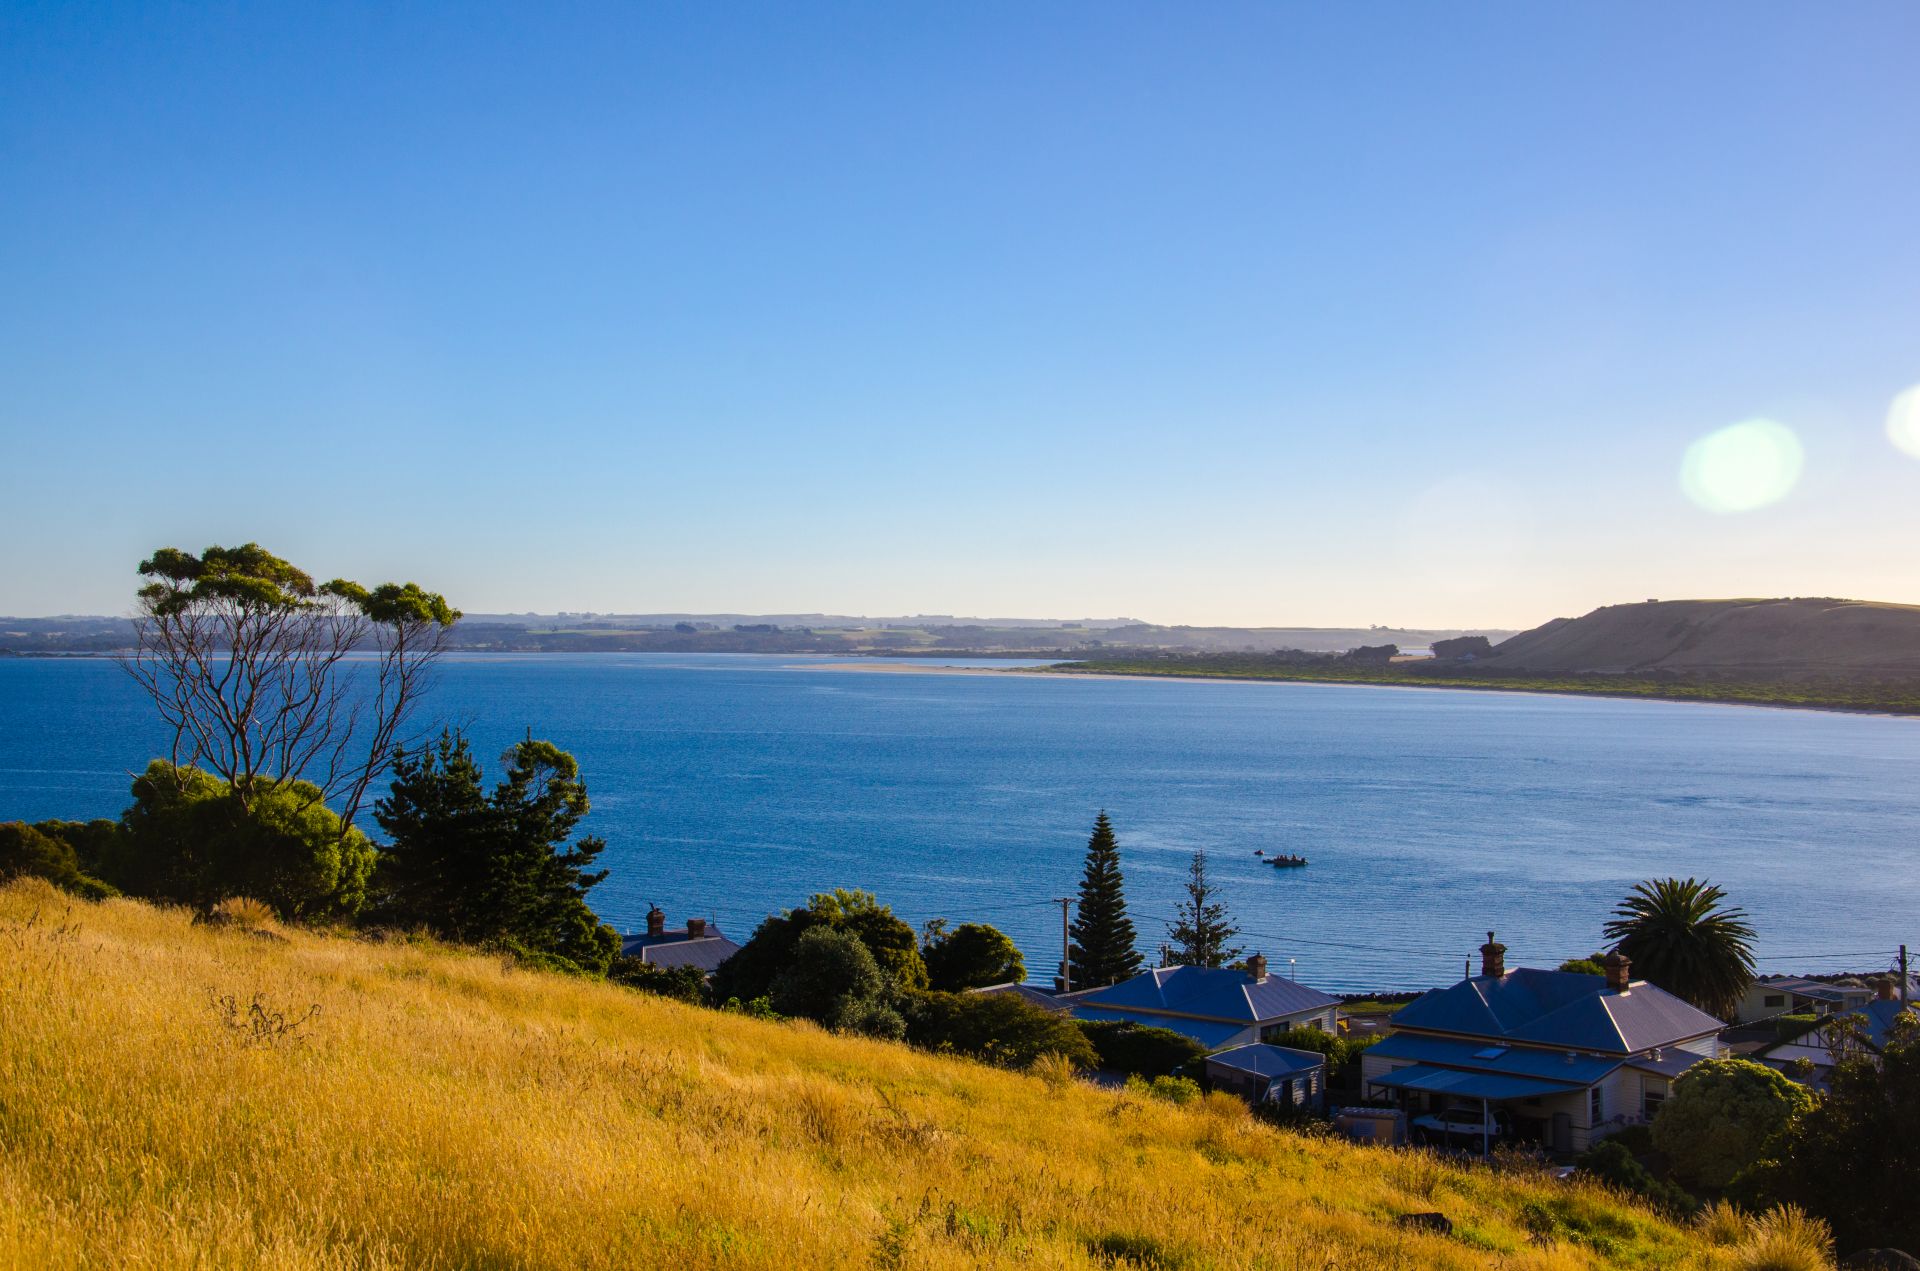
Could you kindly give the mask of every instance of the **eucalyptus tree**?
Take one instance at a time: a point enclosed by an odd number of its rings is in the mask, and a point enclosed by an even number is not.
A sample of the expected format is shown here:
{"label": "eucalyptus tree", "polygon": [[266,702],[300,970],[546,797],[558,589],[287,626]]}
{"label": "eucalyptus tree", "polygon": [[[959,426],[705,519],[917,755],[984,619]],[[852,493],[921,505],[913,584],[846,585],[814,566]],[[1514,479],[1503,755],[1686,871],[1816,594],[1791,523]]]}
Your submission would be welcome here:
{"label": "eucalyptus tree", "polygon": [[1731,1017],[1752,980],[1755,966],[1750,944],[1755,934],[1743,909],[1722,906],[1727,895],[1722,888],[1692,877],[1651,880],[1637,884],[1615,909],[1615,918],[1604,927],[1604,934],[1646,980],[1723,1019]]}
{"label": "eucalyptus tree", "polygon": [[252,542],[235,548],[211,546],[198,555],[167,546],[140,563],[135,650],[122,663],[149,695],[170,731],[168,763],[176,774],[198,769],[226,781],[240,810],[249,811],[260,796],[304,780],[316,799],[338,806],[342,834],[349,829],[371,783],[387,768],[460,614],[441,597],[410,582],[367,587],[341,578],[324,583]]}

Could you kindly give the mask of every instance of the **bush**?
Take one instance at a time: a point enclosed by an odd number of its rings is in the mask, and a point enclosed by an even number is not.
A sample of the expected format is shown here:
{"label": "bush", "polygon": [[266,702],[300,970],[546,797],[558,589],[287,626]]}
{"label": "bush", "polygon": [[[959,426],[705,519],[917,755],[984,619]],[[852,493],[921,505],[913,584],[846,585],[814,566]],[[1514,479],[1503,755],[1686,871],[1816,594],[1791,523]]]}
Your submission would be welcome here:
{"label": "bush", "polygon": [[83,872],[80,860],[72,845],[62,838],[47,834],[41,828],[17,822],[0,823],[0,884],[20,876],[40,877],[69,892],[90,900],[99,900],[118,893],[109,885]]}
{"label": "bush", "polygon": [[1360,1054],[1380,1040],[1383,1034],[1372,1034],[1361,1037],[1348,1037],[1313,1027],[1295,1027],[1264,1040],[1275,1046],[1320,1053],[1327,1057],[1327,1078],[1330,1084],[1356,1087],[1359,1083],[1358,1065]]}
{"label": "bush", "polygon": [[1127,1080],[1125,1088],[1128,1093],[1158,1099],[1178,1105],[1183,1105],[1201,1099],[1202,1092],[1198,1083],[1190,1078],[1173,1076],[1160,1076],[1147,1080],[1135,1075]]}
{"label": "bush", "polygon": [[1677,1180],[1715,1191],[1725,1189],[1740,1171],[1759,1158],[1762,1146],[1814,1102],[1812,1094],[1777,1071],[1749,1060],[1708,1060],[1691,1067],[1674,1082],[1673,1093],[1654,1120],[1652,1132],[1654,1146],[1668,1156]]}
{"label": "bush", "polygon": [[364,905],[376,854],[370,841],[356,829],[344,829],[313,784],[299,780],[260,790],[246,807],[228,784],[203,771],[155,759],[132,786],[134,802],[122,815],[122,832],[109,844],[102,866],[106,879],[132,895],[206,908],[232,895],[254,896],[287,920],[352,916]]}
{"label": "bush", "polygon": [[646,962],[638,957],[621,955],[614,958],[607,973],[609,980],[633,989],[692,1004],[704,1004],[707,999],[706,975],[697,968],[689,966],[662,968]]}
{"label": "bush", "polygon": [[1618,1189],[1638,1195],[1678,1218],[1690,1215],[1698,1208],[1698,1201],[1678,1186],[1654,1176],[1635,1156],[1627,1145],[1614,1136],[1605,1139],[1582,1155],[1576,1164],[1581,1172]]}
{"label": "bush", "polygon": [[248,897],[234,896],[221,901],[212,908],[210,917],[218,922],[247,931],[267,930],[271,927],[274,916],[270,907],[259,901]]}
{"label": "bush", "polygon": [[930,987],[948,992],[1024,981],[1026,973],[1024,961],[1018,948],[1005,934],[988,924],[965,923],[930,940],[922,951]]}
{"label": "bush", "polygon": [[896,1038],[904,1031],[904,1024],[884,999],[890,985],[868,948],[851,933],[822,927],[809,930],[795,943],[792,963],[775,978],[771,995],[771,1007],[780,1014],[805,1018],[833,1029]]}
{"label": "bush", "polygon": [[1147,1077],[1171,1075],[1205,1057],[1207,1050],[1201,1043],[1173,1030],[1125,1021],[1079,1021],[1078,1025],[1097,1056],[1098,1068]]}
{"label": "bush", "polygon": [[906,1039],[921,1048],[956,1053],[1007,1067],[1027,1068],[1045,1054],[1057,1054],[1081,1069],[1099,1067],[1100,1058],[1077,1023],[1068,1017],[1030,1003],[1011,993],[994,994],[925,992],[910,995],[905,999]]}
{"label": "bush", "polygon": [[775,979],[792,964],[798,942],[815,927],[843,931],[858,939],[899,988],[925,988],[928,976],[912,929],[868,893],[843,890],[814,896],[808,906],[765,918],[740,950],[719,967],[712,980],[715,998],[748,1001],[771,994]]}

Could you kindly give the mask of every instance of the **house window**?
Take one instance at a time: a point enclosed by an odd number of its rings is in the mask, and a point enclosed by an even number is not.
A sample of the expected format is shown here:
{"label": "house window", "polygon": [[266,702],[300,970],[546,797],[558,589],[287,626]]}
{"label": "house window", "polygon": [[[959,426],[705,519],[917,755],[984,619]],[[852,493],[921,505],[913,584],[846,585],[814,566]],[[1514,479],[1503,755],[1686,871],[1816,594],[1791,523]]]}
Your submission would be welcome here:
{"label": "house window", "polygon": [[1596,1126],[1600,1124],[1603,1118],[1603,1097],[1601,1088],[1595,1085],[1590,1092],[1590,1126]]}
{"label": "house window", "polygon": [[1643,1095],[1643,1116],[1650,1123],[1658,1113],[1667,1096],[1664,1093],[1649,1089]]}
{"label": "house window", "polygon": [[1785,1007],[1786,1003],[1786,999],[1784,995],[1773,994],[1773,995],[1764,995],[1763,1002],[1764,1007],[1769,1008]]}

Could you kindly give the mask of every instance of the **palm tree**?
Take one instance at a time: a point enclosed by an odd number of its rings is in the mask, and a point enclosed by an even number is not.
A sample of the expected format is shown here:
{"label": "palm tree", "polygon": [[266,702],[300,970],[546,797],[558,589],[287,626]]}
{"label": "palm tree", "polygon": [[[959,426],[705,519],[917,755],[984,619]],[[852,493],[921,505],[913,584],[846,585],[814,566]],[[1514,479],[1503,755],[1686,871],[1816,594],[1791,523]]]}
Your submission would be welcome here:
{"label": "palm tree", "polygon": [[1754,959],[1749,945],[1755,933],[1742,909],[1720,907],[1726,893],[1719,887],[1691,877],[1685,880],[1671,878],[1641,882],[1615,909],[1615,918],[1604,927],[1605,935],[1645,979],[1722,1019],[1732,1016],[1753,977]]}

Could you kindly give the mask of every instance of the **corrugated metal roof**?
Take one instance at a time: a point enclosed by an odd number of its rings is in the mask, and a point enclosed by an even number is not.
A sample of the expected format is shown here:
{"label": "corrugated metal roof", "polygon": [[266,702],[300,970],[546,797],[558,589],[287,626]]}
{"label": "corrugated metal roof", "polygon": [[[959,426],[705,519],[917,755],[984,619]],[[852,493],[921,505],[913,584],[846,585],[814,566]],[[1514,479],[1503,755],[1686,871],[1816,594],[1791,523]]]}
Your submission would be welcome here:
{"label": "corrugated metal roof", "polygon": [[1530,1098],[1569,1093],[1574,1087],[1522,1077],[1445,1069],[1423,1065],[1413,1065],[1367,1081],[1367,1085],[1442,1093],[1456,1096],[1494,1100]]}
{"label": "corrugated metal roof", "polygon": [[1387,1059],[1410,1060],[1418,1063],[1541,1079],[1573,1085],[1587,1085],[1599,1081],[1622,1065],[1620,1059],[1571,1051],[1552,1051],[1515,1046],[1489,1048],[1478,1042],[1454,1040],[1397,1032],[1366,1049],[1366,1056]]}
{"label": "corrugated metal roof", "polygon": [[1242,1026],[1273,1021],[1338,1005],[1337,999],[1297,982],[1271,975],[1258,983],[1243,972],[1227,968],[1182,966],[1150,970],[1114,985],[1092,991],[1080,999],[1080,1004],[1111,1009],[1159,1011],[1238,1023]]}
{"label": "corrugated metal roof", "polygon": [[1627,993],[1609,992],[1603,976],[1521,968],[1500,977],[1473,977],[1448,988],[1431,991],[1396,1013],[1392,1024],[1397,1029],[1411,1028],[1624,1054],[1712,1034],[1724,1026],[1721,1022],[1667,992],[1644,982],[1634,982]]}
{"label": "corrugated metal roof", "polygon": [[1268,1078],[1277,1078],[1311,1071],[1325,1066],[1325,1056],[1320,1053],[1262,1043],[1252,1043],[1222,1051],[1207,1058],[1208,1065],[1218,1064],[1229,1069]]}
{"label": "corrugated metal roof", "polygon": [[1146,1026],[1164,1028],[1192,1038],[1211,1050],[1225,1044],[1249,1026],[1230,1022],[1202,1020],[1082,1004],[1074,1007],[1073,1014],[1076,1018],[1088,1020],[1115,1020],[1128,1021]]}
{"label": "corrugated metal roof", "polygon": [[724,936],[710,936],[695,940],[657,940],[637,947],[629,946],[622,950],[630,956],[638,956],[647,964],[666,969],[689,966],[711,973],[741,948]]}
{"label": "corrugated metal roof", "polygon": [[1025,984],[1010,983],[967,990],[972,993],[982,995],[1010,995],[1018,997],[1030,1004],[1055,1013],[1066,1014],[1071,1013],[1072,1003],[1046,991]]}

